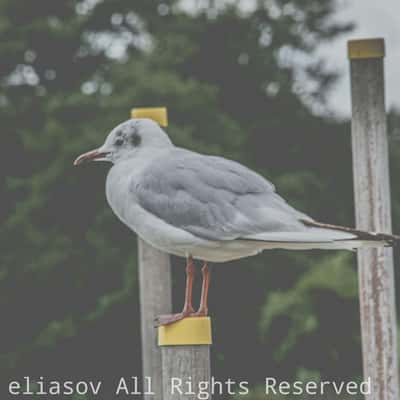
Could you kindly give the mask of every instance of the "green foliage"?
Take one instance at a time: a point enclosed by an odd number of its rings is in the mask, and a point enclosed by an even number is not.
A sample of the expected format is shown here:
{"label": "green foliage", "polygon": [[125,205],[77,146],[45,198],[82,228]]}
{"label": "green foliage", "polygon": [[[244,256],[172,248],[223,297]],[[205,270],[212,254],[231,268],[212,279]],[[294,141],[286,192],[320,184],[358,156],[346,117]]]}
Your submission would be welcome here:
{"label": "green foliage", "polygon": [[[271,327],[276,319],[286,320],[288,328],[286,337],[281,342],[275,353],[276,357],[281,361],[286,358],[296,345],[300,345],[302,337],[318,335],[318,330],[323,322],[319,320],[319,312],[326,314],[325,310],[319,309],[317,302],[321,292],[326,292],[345,300],[354,299],[357,295],[357,279],[356,272],[352,266],[352,257],[348,254],[342,252],[332,256],[324,257],[318,262],[311,260],[309,267],[292,288],[284,291],[272,291],[268,294],[266,302],[261,313],[260,327],[262,332],[266,334],[272,331]],[[332,345],[326,351],[332,352]]]}

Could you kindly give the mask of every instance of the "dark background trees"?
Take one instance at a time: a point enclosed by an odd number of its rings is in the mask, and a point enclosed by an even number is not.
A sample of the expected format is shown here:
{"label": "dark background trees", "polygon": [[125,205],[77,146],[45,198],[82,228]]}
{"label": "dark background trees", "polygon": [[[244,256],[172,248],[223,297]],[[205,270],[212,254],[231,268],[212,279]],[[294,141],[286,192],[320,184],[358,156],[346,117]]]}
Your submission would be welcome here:
{"label": "dark background trees", "polygon": [[[1,198],[0,257],[0,376],[4,379],[28,375],[61,378],[102,377],[111,384],[120,376],[140,375],[139,325],[136,270],[136,247],[133,234],[113,216],[104,199],[104,180],[109,166],[93,165],[75,171],[71,162],[77,154],[101,143],[112,126],[128,118],[131,107],[166,105],[170,113],[169,134],[177,145],[237,159],[274,181],[279,192],[294,205],[321,220],[350,225],[353,221],[350,141],[348,122],[330,118],[324,99],[336,77],[313,52],[320,42],[328,41],[352,27],[331,23],[336,3],[332,0],[258,2],[250,11],[233,2],[223,6],[219,1],[194,5],[188,10],[177,1],[135,0],[36,1],[23,3],[10,0],[0,0],[0,76],[1,82],[0,111],[3,152],[0,158],[0,194]],[[295,253],[276,251],[214,268],[211,304],[215,330],[213,369],[216,378],[246,379],[256,386],[266,374],[289,378],[319,376],[331,379],[360,377],[361,364],[355,260],[353,254],[313,252]],[[182,260],[174,259],[174,294],[179,302],[183,277]],[[391,141],[393,177],[398,176],[400,150],[399,141]],[[395,228],[400,215],[399,187],[393,178],[393,205]],[[390,115],[390,132],[396,132],[400,125],[396,112]]]}

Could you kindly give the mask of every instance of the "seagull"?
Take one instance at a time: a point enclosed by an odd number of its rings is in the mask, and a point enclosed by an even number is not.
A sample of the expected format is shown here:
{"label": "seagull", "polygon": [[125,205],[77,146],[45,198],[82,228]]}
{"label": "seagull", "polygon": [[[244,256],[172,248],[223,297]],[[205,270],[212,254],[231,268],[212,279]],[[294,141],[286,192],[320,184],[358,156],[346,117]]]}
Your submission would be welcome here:
{"label": "seagull", "polygon": [[[273,184],[257,173],[237,162],[216,156],[206,155],[175,146],[165,131],[152,119],[134,118],[117,125],[109,134],[101,147],[83,154],[74,161],[74,166],[91,161],[107,161],[113,164],[107,175],[106,184],[107,201],[118,218],[145,241],[161,251],[186,258],[186,285],[184,306],[180,313],[158,316],[156,325],[167,325],[188,317],[209,315],[207,303],[210,279],[209,262],[220,263],[255,255],[267,249],[305,250],[310,249],[343,249],[352,250],[362,247],[392,246],[400,237],[388,234],[368,232],[345,227],[321,223],[292,207],[277,193]],[[195,311],[192,304],[192,293],[195,271],[194,259],[203,261],[202,274],[202,289],[199,309]]]}

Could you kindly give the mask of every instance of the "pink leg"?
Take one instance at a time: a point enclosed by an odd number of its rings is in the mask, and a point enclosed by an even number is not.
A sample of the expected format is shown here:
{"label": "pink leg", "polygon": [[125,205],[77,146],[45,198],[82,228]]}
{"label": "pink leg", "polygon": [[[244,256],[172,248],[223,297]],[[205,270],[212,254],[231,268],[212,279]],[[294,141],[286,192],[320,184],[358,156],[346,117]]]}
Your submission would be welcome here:
{"label": "pink leg", "polygon": [[207,316],[208,314],[208,296],[210,280],[210,270],[206,261],[204,264],[202,270],[203,281],[202,284],[202,288],[200,304],[198,311],[195,313],[191,314],[191,316]]}
{"label": "pink leg", "polygon": [[180,320],[193,314],[194,310],[192,304],[192,296],[193,286],[195,274],[195,267],[191,256],[187,258],[186,271],[186,280],[185,299],[183,308],[181,312],[176,314],[172,314],[162,315],[156,318],[155,321],[156,326],[167,325]]}

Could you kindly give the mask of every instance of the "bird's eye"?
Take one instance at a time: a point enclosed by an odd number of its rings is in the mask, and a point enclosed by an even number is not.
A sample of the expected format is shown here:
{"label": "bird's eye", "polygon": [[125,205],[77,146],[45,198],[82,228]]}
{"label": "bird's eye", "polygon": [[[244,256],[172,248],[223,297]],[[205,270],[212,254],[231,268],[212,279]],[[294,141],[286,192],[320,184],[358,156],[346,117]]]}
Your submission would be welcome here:
{"label": "bird's eye", "polygon": [[125,141],[121,138],[119,138],[115,140],[114,144],[119,147],[119,146],[123,146],[122,145],[124,142]]}

